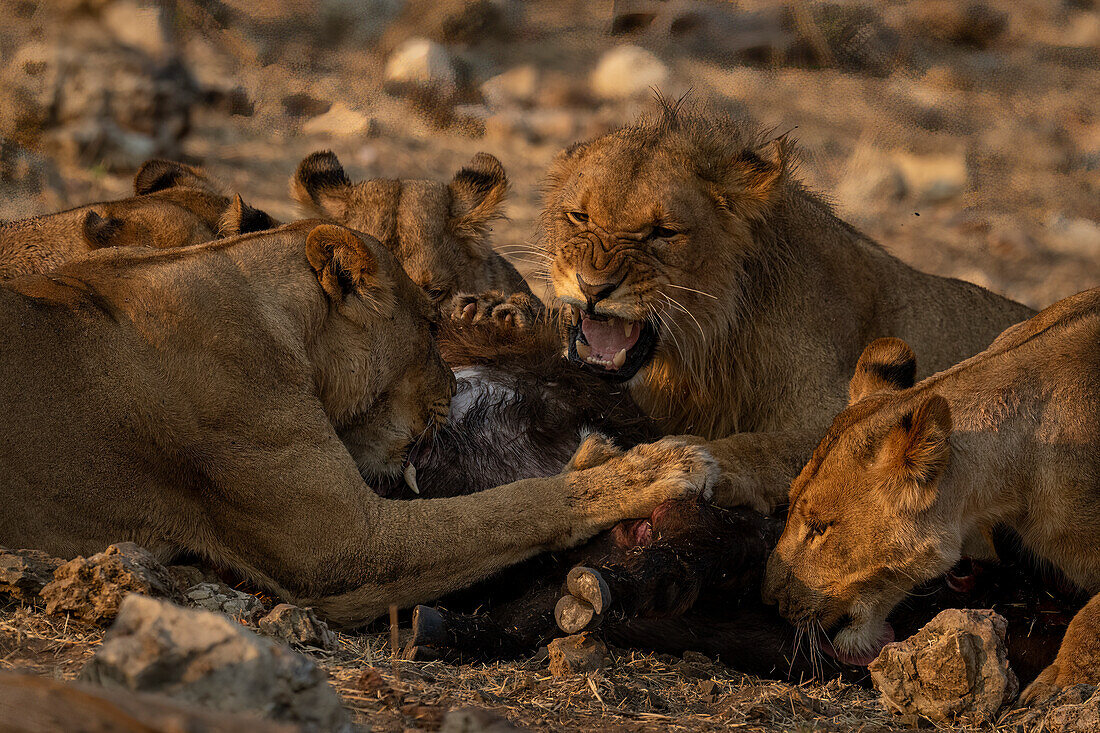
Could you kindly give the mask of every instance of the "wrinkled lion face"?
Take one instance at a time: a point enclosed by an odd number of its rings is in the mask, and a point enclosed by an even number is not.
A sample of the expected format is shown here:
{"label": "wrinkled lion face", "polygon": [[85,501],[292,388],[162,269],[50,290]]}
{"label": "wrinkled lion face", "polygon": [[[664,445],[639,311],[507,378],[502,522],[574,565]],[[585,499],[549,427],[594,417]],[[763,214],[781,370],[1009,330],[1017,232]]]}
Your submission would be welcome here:
{"label": "wrinkled lion face", "polygon": [[886,617],[912,588],[949,570],[960,556],[961,531],[947,519],[938,497],[938,484],[948,455],[942,398],[933,398],[917,407],[893,404],[888,396],[879,395],[857,403],[840,414],[812,458],[792,485],[787,526],[768,563],[763,592],[766,601],[777,603],[781,614],[793,623],[814,632],[821,631],[833,641],[828,650],[844,662],[867,665],[893,636]]}
{"label": "wrinkled lion face", "polygon": [[438,315],[426,295],[409,278],[395,257],[373,238],[340,227],[324,225],[313,230],[307,242],[307,253],[329,298],[329,312],[313,355],[321,399],[332,425],[365,476],[393,476],[402,472],[412,443],[447,419],[455,378],[441,358],[434,336]]}
{"label": "wrinkled lion face", "polygon": [[675,129],[644,122],[563,152],[553,164],[541,226],[552,292],[572,311],[568,348],[570,358],[611,379],[628,380],[654,362],[682,362],[703,351],[703,344],[725,332],[734,316],[746,265],[758,247],[752,228],[770,204],[782,166],[744,148],[708,152],[703,131],[689,124]]}

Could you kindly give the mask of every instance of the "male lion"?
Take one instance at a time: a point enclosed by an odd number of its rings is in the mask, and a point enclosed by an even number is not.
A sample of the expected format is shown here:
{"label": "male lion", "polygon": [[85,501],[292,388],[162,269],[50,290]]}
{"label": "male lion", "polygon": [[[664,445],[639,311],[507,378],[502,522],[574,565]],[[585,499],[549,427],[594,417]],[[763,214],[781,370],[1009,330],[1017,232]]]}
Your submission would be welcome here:
{"label": "male lion", "polygon": [[170,250],[116,248],[98,251],[46,274],[17,278],[0,285],[0,405],[0,467],[0,546],[40,548],[62,558],[100,550],[109,543],[134,540],[166,559],[183,550],[228,566],[293,602],[316,606],[335,622],[351,624],[372,619],[389,605],[426,601],[546,549],[570,546],[625,517],[645,515],[664,499],[696,492],[717,476],[704,450],[667,439],[622,453],[594,436],[583,443],[564,473],[525,480],[465,497],[404,502],[383,500],[370,490],[359,474],[400,474],[409,443],[446,416],[454,382],[431,336],[433,309],[393,256],[374,239],[335,225],[301,221],[275,230]]}
{"label": "male lion", "polygon": [[4,223],[0,227],[0,281],[26,274],[46,272],[96,249],[114,246],[146,246],[165,248],[201,243],[222,234],[258,231],[274,226],[274,221],[266,213],[248,206],[239,195],[228,198],[198,169],[174,161],[150,160],[144,164],[135,176],[135,196],[117,201],[95,203],[52,214]]}
{"label": "male lion", "polygon": [[[873,658],[890,635],[886,616],[914,585],[942,574],[958,560],[964,542],[1002,523],[1017,531],[1024,546],[1060,569],[1068,579],[1090,594],[1100,593],[1100,356],[1100,288],[1057,302],[1030,320],[1006,330],[987,350],[914,385],[915,359],[908,345],[897,339],[877,339],[862,354],[850,384],[850,406],[841,412],[790,489],[790,509],[786,527],[769,563],[763,592],[790,621],[834,632],[833,647],[852,658]],[[1100,598],[1097,594],[1072,621],[1056,659],[1021,696],[1026,704],[1071,684],[1100,682]]]}
{"label": "male lion", "polygon": [[[487,318],[504,321],[509,315],[518,326],[528,324],[532,307],[537,313],[540,304],[519,272],[493,248],[488,236],[492,222],[503,217],[502,207],[509,183],[501,163],[489,154],[479,153],[446,184],[427,180],[395,179],[372,179],[353,184],[332,151],[318,151],[302,159],[291,181],[291,193],[309,215],[324,217],[375,237],[397,256],[412,279],[426,291],[434,303],[445,309],[453,306],[460,316],[465,310],[468,320],[479,322]],[[494,292],[494,297],[473,297]]]}
{"label": "male lion", "polygon": [[893,335],[908,339],[927,355],[927,369],[938,370],[980,350],[1007,326],[1030,316],[1032,310],[971,284],[917,272],[834,215],[825,203],[807,192],[792,175],[790,146],[783,138],[767,143],[745,124],[665,106],[663,114],[563,151],[552,165],[540,227],[543,246],[550,257],[550,286],[573,316],[568,341],[569,356],[610,379],[626,381],[637,403],[668,432],[701,435],[724,470],[719,503],[748,503],[764,510],[779,499],[834,413],[843,406],[847,379],[863,347],[876,336]]}

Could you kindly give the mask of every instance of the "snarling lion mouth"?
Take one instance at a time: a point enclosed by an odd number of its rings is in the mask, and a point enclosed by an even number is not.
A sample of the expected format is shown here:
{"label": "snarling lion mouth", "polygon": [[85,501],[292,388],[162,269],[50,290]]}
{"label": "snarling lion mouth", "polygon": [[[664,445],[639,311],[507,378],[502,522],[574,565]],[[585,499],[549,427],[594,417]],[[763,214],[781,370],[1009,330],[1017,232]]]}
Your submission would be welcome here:
{"label": "snarling lion mouth", "polygon": [[659,341],[657,329],[647,321],[632,321],[612,316],[582,315],[578,322],[571,326],[569,332],[569,358],[584,365],[592,371],[608,379],[616,381],[627,381],[650,361]]}

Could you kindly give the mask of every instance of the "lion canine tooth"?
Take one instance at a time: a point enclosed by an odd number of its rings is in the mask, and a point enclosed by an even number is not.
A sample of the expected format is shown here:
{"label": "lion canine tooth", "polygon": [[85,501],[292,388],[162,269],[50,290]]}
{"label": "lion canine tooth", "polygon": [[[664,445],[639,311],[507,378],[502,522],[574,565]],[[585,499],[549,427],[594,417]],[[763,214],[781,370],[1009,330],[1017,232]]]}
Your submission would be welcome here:
{"label": "lion canine tooth", "polygon": [[415,493],[419,495],[420,492],[416,480],[416,467],[411,463],[405,467],[403,474],[406,485]]}
{"label": "lion canine tooth", "polygon": [[625,364],[626,358],[626,349],[624,348],[617,352],[612,361],[612,362],[616,369],[620,368]]}
{"label": "lion canine tooth", "polygon": [[591,347],[578,340],[576,343],[576,350],[579,357],[583,360],[588,360],[592,353]]}
{"label": "lion canine tooth", "polygon": [[623,320],[624,328],[624,337],[629,339],[632,331],[632,321]]}

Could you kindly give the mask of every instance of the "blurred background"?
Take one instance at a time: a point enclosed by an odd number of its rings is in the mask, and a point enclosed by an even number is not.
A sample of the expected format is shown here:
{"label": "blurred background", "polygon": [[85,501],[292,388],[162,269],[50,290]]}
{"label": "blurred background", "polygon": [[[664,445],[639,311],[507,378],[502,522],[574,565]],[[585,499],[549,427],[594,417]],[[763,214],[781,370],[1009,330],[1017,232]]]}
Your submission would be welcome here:
{"label": "blurred background", "polygon": [[801,178],[833,202],[840,214],[917,268],[971,280],[1037,307],[1100,283],[1100,11],[1095,0],[858,0],[827,2],[804,0],[163,0],[0,0],[0,218],[18,218],[130,194],[133,171],[148,157],[170,157],[201,165],[251,203],[284,220],[296,216],[286,184],[300,158],[320,148],[336,151],[352,178],[413,177],[447,179],[478,150],[500,157],[513,184],[508,220],[495,228],[499,247],[532,237],[543,170],[561,147],[627,123],[652,105],[654,87],[748,117],[801,143]]}

